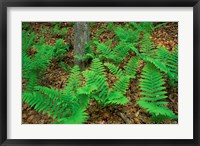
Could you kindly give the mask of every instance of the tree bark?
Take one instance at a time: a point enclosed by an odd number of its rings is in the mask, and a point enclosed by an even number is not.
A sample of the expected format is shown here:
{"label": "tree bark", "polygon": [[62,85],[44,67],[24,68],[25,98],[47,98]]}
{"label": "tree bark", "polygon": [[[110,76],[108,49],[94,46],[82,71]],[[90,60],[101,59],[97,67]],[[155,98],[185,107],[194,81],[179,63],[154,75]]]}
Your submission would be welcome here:
{"label": "tree bark", "polygon": [[[74,55],[84,56],[85,55],[84,50],[86,43],[89,43],[90,39],[90,36],[89,23],[85,22],[77,22],[74,27]],[[85,68],[85,64],[82,60],[75,58],[74,60],[74,64],[77,65],[79,65],[80,68],[83,69]]]}

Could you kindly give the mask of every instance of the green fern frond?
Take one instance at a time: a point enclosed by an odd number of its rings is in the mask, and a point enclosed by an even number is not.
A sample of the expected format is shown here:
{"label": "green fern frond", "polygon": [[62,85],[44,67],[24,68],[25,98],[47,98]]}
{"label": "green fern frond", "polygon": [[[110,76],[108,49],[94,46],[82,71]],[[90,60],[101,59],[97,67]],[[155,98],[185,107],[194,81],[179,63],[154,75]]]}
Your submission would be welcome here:
{"label": "green fern frond", "polygon": [[31,68],[32,68],[31,70],[35,72],[42,72],[47,68],[50,63],[51,59],[52,59],[54,54],[53,51],[53,47],[47,45],[44,45],[40,46],[36,46],[37,51],[38,49],[38,53],[36,53],[32,59]]}
{"label": "green fern frond", "polygon": [[71,90],[75,91],[75,89],[81,86],[81,81],[82,77],[81,79],[81,74],[79,66],[75,65],[71,70],[70,76],[66,83],[68,85],[63,89],[66,90]]}
{"label": "green fern frond", "polygon": [[77,93],[80,94],[84,94],[88,95],[92,94],[93,91],[98,89],[96,85],[93,85],[89,86],[84,86],[78,89],[77,88]]}
{"label": "green fern frond", "polygon": [[113,62],[118,64],[124,59],[125,59],[129,52],[131,48],[132,44],[129,44],[124,42],[120,42],[117,46],[116,45],[112,52],[107,58]]}
{"label": "green fern frond", "polygon": [[100,60],[101,59],[95,58],[94,60],[93,58],[90,68],[90,70],[101,76],[105,76],[105,72],[104,74],[105,68]]}
{"label": "green fern frond", "polygon": [[114,91],[116,92],[113,92],[109,93],[107,97],[106,98],[105,105],[114,105],[112,104],[122,105],[126,104],[129,100],[124,96],[123,95],[122,93],[118,92]]}
{"label": "green fern frond", "polygon": [[61,94],[58,89],[50,88],[42,86],[36,86],[34,87],[35,91],[37,91],[41,92],[41,93],[46,95],[52,99],[53,100],[60,97],[61,95]]}
{"label": "green fern frond", "polygon": [[154,30],[153,23],[151,22],[141,22],[139,23],[133,22],[130,23],[134,26],[134,28],[140,32],[149,33],[153,31]]}
{"label": "green fern frond", "polygon": [[178,49],[176,45],[175,50],[175,52],[174,50],[171,54],[166,48],[162,47],[158,47],[160,48],[156,51],[157,57],[157,59],[161,62],[163,63],[161,64],[165,64],[165,65],[168,70],[168,75],[170,80],[170,84],[173,86],[176,86],[177,85],[178,77]]}
{"label": "green fern frond", "polygon": [[124,68],[124,72],[126,76],[127,75],[131,77],[131,78],[135,78],[136,72],[138,67],[140,63],[140,58],[138,56],[134,56],[136,57],[133,57],[129,60],[127,64]]}
{"label": "green fern frond", "polygon": [[54,55],[56,58],[61,60],[62,59],[63,59],[66,52],[69,51],[69,46],[65,44],[64,40],[62,39],[58,39],[56,42],[55,46],[54,47]]}
{"label": "green fern frond", "polygon": [[71,69],[72,69],[71,66],[70,66],[64,62],[61,61],[59,64],[59,65],[67,74],[70,73]]}
{"label": "green fern frond", "polygon": [[141,49],[140,51],[144,54],[149,56],[153,56],[154,54],[153,50],[154,46],[154,44],[150,37],[151,35],[149,33],[145,33],[143,36],[142,40]]}
{"label": "green fern frond", "polygon": [[163,62],[163,60],[166,64],[166,57],[167,59],[170,55],[170,52],[167,50],[168,49],[162,46],[158,46],[156,52],[156,58]]}
{"label": "green fern frond", "polygon": [[80,109],[76,111],[68,118],[60,119],[59,118],[58,122],[55,122],[55,124],[59,123],[60,124],[81,124],[85,122],[86,122],[87,118],[88,120],[88,115],[84,110]]}
{"label": "green fern frond", "polygon": [[[98,95],[100,102],[104,102],[105,99],[107,95],[109,87],[108,89],[107,77],[106,79],[105,76],[100,75],[93,71],[84,71],[83,74],[86,79],[86,86],[90,88],[94,88],[92,87],[96,88],[97,86],[97,89],[96,89],[94,94],[98,94]],[[95,97],[94,95],[93,97]]]}
{"label": "green fern frond", "polygon": [[33,33],[29,34],[29,32],[23,31],[22,32],[22,50],[27,53],[27,52],[30,48],[32,46],[35,44],[34,40],[35,40],[37,36]]}
{"label": "green fern frond", "polygon": [[115,33],[116,35],[119,39],[119,40],[127,42],[132,43],[138,40],[139,38],[139,32],[137,31],[132,30],[134,29],[126,28],[119,27],[115,29]]}
{"label": "green fern frond", "polygon": [[106,56],[108,56],[111,52],[111,48],[108,46],[102,43],[100,43],[96,41],[94,43],[97,47],[97,53],[100,53],[100,56],[102,56],[102,58],[106,58]]}
{"label": "green fern frond", "polygon": [[122,95],[125,94],[127,89],[128,89],[130,78],[130,76],[121,76],[115,83],[112,88],[112,89],[121,93]]}
{"label": "green fern frond", "polygon": [[119,68],[113,64],[109,63],[104,63],[105,66],[108,67],[108,68],[112,74],[118,78],[119,78],[123,75],[123,71]]}
{"label": "green fern frond", "polygon": [[27,79],[28,77],[28,82],[26,86],[26,91],[29,91],[30,92],[34,90],[34,86],[36,86],[38,81],[37,76],[37,75],[33,73],[29,73],[31,74],[28,74]]}
{"label": "green fern frond", "polygon": [[171,118],[175,116],[175,114],[170,110],[166,107],[164,105],[168,103],[166,102],[161,101],[166,98],[168,97],[164,94],[168,93],[165,91],[166,89],[164,85],[165,84],[161,73],[155,67],[155,66],[149,63],[147,63],[143,69],[141,80],[139,84],[140,88],[143,91],[140,93],[142,96],[142,97],[138,102],[138,103],[141,107],[146,109],[151,115],[156,116],[165,116],[169,118]]}
{"label": "green fern frond", "polygon": [[175,50],[176,51],[172,52],[172,53],[170,57],[171,58],[168,58],[167,62],[167,66],[172,74],[172,76],[170,78],[171,80],[177,82],[178,80],[178,49],[176,45]]}

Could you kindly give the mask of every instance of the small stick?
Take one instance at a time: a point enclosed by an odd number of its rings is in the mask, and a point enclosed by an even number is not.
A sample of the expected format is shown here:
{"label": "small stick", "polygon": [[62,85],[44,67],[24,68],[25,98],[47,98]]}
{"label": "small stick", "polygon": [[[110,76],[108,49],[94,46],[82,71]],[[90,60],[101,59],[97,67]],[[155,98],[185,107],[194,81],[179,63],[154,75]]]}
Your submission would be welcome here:
{"label": "small stick", "polygon": [[131,122],[127,117],[126,115],[120,112],[117,112],[117,115],[123,119],[126,124],[131,124]]}

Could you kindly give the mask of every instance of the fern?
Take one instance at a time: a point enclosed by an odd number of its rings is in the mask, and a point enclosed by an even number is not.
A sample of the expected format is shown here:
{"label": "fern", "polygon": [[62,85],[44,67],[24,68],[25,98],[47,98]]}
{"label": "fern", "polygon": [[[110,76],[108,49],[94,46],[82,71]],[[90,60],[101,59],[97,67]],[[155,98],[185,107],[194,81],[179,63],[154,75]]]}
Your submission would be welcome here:
{"label": "fern", "polygon": [[122,76],[117,80],[119,81],[115,81],[117,82],[113,85],[112,89],[121,93],[122,95],[125,94],[127,89],[128,89],[130,78],[130,76]]}
{"label": "fern", "polygon": [[116,91],[112,91],[114,92],[111,92],[108,94],[104,104],[107,106],[108,105],[114,105],[112,104],[117,105],[122,105],[126,104],[129,100],[124,96],[123,95],[122,93]]}
{"label": "fern", "polygon": [[140,62],[140,58],[136,56],[137,57],[132,57],[128,62],[126,66],[124,68],[124,70],[123,70],[119,68],[115,65],[111,63],[104,63],[105,67],[106,65],[110,71],[115,77],[119,78],[124,75],[127,76],[129,76],[131,78],[135,78],[135,75]]}
{"label": "fern", "polygon": [[108,42],[107,42],[104,44],[96,42],[95,43],[97,46],[97,50],[98,58],[101,60],[107,59],[111,61],[116,64],[118,64],[124,59],[125,59],[131,49],[132,44],[124,43],[126,42],[121,42],[112,49],[110,47],[111,44]]}
{"label": "fern", "polygon": [[29,79],[27,84],[26,87],[26,91],[30,91],[30,92],[34,90],[34,88],[37,84],[38,80],[37,78],[37,74],[33,73],[29,73],[26,77],[28,78],[26,79]]}
{"label": "fern", "polygon": [[64,57],[66,52],[69,51],[69,46],[65,44],[64,40],[62,39],[58,39],[56,42],[55,46],[54,47],[54,55],[57,59],[62,60]]}
{"label": "fern", "polygon": [[64,124],[71,123],[76,124],[85,122],[87,119],[87,115],[85,112],[86,107],[87,109],[87,105],[89,102],[89,97],[85,95],[81,94],[78,94],[77,90],[81,85],[81,75],[80,70],[78,66],[74,66],[70,74],[70,77],[67,82],[67,86],[62,90],[61,90],[50,88],[39,86],[35,86],[34,88],[34,92],[24,92],[23,95],[23,100],[27,103],[36,110],[43,113],[43,114],[47,113],[49,117],[50,116],[51,116],[58,121],[54,123],[56,123]]}
{"label": "fern", "polygon": [[139,85],[142,92],[140,93],[142,96],[142,97],[138,102],[138,103],[141,107],[146,109],[152,116],[153,117],[152,120],[157,118],[154,118],[158,116],[167,117],[164,119],[174,119],[176,116],[173,112],[166,107],[167,102],[166,102],[162,100],[168,97],[164,94],[168,93],[165,91],[166,89],[164,85],[165,84],[161,74],[152,64],[148,63],[147,63],[143,69],[142,76],[142,78]]}
{"label": "fern", "polygon": [[154,27],[152,22],[142,22],[138,23],[134,22],[131,22],[131,25],[139,31],[145,33],[150,33],[154,30],[162,26],[168,24],[166,23],[161,23],[155,26]]}
{"label": "fern", "polygon": [[69,78],[66,83],[68,85],[63,89],[66,90],[76,92],[76,88],[80,87],[81,85],[81,74],[79,66],[75,65],[72,69],[70,74],[71,74]]}
{"label": "fern", "polygon": [[153,53],[154,43],[153,42],[150,38],[151,35],[148,33],[144,33],[141,46],[141,50],[140,51],[144,54],[149,56],[153,56],[154,54]]}
{"label": "fern", "polygon": [[104,63],[105,66],[108,67],[111,73],[118,78],[119,78],[123,75],[123,71],[119,68],[113,64],[109,63]]}
{"label": "fern", "polygon": [[140,63],[140,59],[137,55],[136,57],[132,57],[128,62],[128,63],[124,68],[124,73],[132,78],[135,78],[136,76],[135,77],[137,69]]}
{"label": "fern", "polygon": [[61,61],[59,64],[60,67],[67,73],[69,73],[71,71],[71,67],[67,64],[66,63]]}
{"label": "fern", "polygon": [[88,59],[92,59],[96,58],[95,54],[93,53],[92,48],[94,46],[87,44],[89,43],[86,43],[84,49],[85,56],[84,54],[84,56],[78,55],[76,55],[73,57],[79,59],[83,61],[87,61]]}
{"label": "fern", "polygon": [[[47,68],[53,56],[53,51],[52,47],[46,45],[40,44],[44,42],[44,38],[41,38],[39,42],[40,43],[35,43],[34,40],[36,37],[33,33],[29,35],[30,34],[24,31],[23,30],[22,39],[22,77],[28,79],[27,88],[26,86],[27,91],[29,91],[33,90],[35,85],[37,84],[38,76],[41,76],[42,72]],[[32,45],[39,51],[35,55],[31,57],[28,55],[28,51]]]}
{"label": "fern", "polygon": [[177,87],[177,83],[176,83],[178,80],[178,48],[176,45],[175,49],[174,53],[173,51],[171,55],[167,60],[167,66],[172,74],[172,76],[170,76],[171,84],[175,84]]}
{"label": "fern", "polygon": [[148,33],[152,32],[154,28],[153,27],[153,23],[151,22],[140,22],[142,23],[131,22],[131,23],[134,27],[135,28],[140,32],[147,33]]}
{"label": "fern", "polygon": [[72,114],[74,115],[68,118],[64,118],[58,119],[58,122],[54,122],[54,124],[79,124],[83,123],[88,119],[88,115],[84,110],[80,109],[76,111]]}
{"label": "fern", "polygon": [[90,70],[94,72],[99,75],[104,77],[105,75],[104,70],[105,72],[105,68],[102,63],[97,57],[95,60],[94,58],[90,67]]}
{"label": "fern", "polygon": [[115,33],[117,37],[117,39],[118,37],[120,41],[123,41],[128,43],[132,43],[138,40],[139,38],[139,32],[137,31],[132,30],[134,29],[126,28],[119,27],[115,29]]}
{"label": "fern", "polygon": [[33,33],[29,34],[30,33],[26,31],[22,31],[22,49],[26,54],[27,52],[30,48],[31,46],[35,44],[34,40],[35,40],[37,36]]}
{"label": "fern", "polygon": [[66,28],[60,28],[61,26],[60,25],[62,24],[57,24],[59,23],[55,24],[53,31],[55,37],[58,36],[63,36],[67,34],[68,29]]}
{"label": "fern", "polygon": [[157,57],[157,59],[164,64],[165,64],[166,68],[168,68],[168,72],[170,73],[168,73],[170,84],[170,85],[175,86],[177,86],[178,76],[178,49],[176,45],[175,50],[175,51],[171,53],[165,48],[163,47],[157,47],[160,48],[156,51]]}
{"label": "fern", "polygon": [[125,59],[129,52],[132,45],[133,44],[128,44],[124,42],[120,42],[113,50],[112,52],[108,57],[108,59],[117,64],[118,64],[124,59]]}
{"label": "fern", "polygon": [[107,65],[119,79],[118,80],[113,86],[114,87],[110,88],[108,86],[107,78],[106,78],[104,73],[105,69],[103,65],[100,61],[99,59],[94,59],[89,70],[88,71],[84,71],[83,74],[86,79],[86,85],[78,90],[78,92],[84,94],[89,95],[89,96],[94,98],[97,102],[106,106],[113,104],[124,104],[128,102],[128,100],[124,95],[128,87],[130,78],[129,76],[120,76],[120,74],[122,75],[122,71],[116,70],[115,66],[111,64],[107,63],[105,63],[106,67]]}
{"label": "fern", "polygon": [[[107,97],[108,89],[109,89],[108,87],[107,78],[106,80],[105,76],[102,76],[98,74],[93,71],[86,71],[82,73],[87,80],[86,81],[86,86],[90,88],[90,93],[94,93],[90,95],[97,101],[101,103],[104,103],[105,101],[106,95]],[[84,90],[84,88],[81,89]]]}
{"label": "fern", "polygon": [[100,43],[96,41],[95,40],[94,44],[97,45],[97,51],[96,51],[100,59],[103,59],[108,58],[106,57],[110,55],[112,50],[109,48],[111,47],[104,44]]}

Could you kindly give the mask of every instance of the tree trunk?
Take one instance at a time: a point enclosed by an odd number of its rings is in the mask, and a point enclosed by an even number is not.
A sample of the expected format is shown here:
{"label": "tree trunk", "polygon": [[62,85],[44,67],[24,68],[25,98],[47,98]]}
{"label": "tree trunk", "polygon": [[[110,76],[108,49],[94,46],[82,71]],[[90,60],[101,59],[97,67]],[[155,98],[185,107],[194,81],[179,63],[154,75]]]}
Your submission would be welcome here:
{"label": "tree trunk", "polygon": [[[74,55],[84,56],[85,55],[84,50],[86,43],[89,43],[90,36],[89,23],[83,22],[77,22],[74,27],[74,34],[75,32],[74,41]],[[78,66],[82,69],[86,68],[85,67],[85,65],[84,61],[81,60],[76,58],[74,60],[74,64],[76,65],[80,65]]]}

